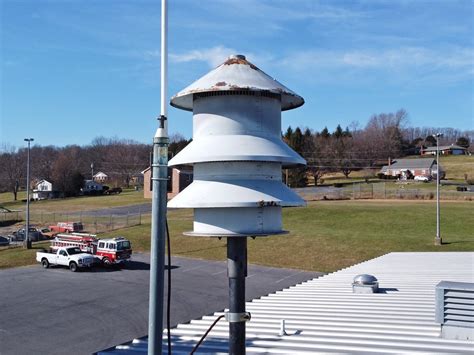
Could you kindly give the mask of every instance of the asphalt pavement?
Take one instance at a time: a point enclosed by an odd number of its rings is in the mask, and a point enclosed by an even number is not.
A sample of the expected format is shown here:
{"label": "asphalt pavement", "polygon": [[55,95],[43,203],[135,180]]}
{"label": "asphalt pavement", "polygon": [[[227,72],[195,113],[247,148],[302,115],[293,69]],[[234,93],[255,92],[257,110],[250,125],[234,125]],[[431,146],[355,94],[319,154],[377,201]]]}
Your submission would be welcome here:
{"label": "asphalt pavement", "polygon": [[[40,265],[2,270],[0,272],[0,355],[57,354],[90,354],[147,334],[149,282],[149,254],[136,253],[133,258],[133,262],[125,269],[105,269],[99,266],[89,271],[74,273],[65,268],[57,267],[42,269]],[[207,261],[177,257],[172,260],[172,281],[171,322],[172,326],[222,310],[227,307],[227,278],[225,262]],[[246,299],[251,300],[321,275],[317,273],[249,265],[248,271]]]}

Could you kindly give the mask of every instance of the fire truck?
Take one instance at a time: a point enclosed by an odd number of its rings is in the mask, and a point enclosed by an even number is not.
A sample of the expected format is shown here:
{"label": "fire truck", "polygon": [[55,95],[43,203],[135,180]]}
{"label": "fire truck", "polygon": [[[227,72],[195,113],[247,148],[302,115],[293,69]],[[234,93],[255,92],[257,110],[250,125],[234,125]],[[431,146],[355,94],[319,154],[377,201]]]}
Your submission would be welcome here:
{"label": "fire truck", "polygon": [[79,247],[82,251],[96,256],[105,265],[110,265],[123,264],[131,258],[132,250],[130,241],[123,237],[119,237],[107,239],[98,239],[96,235],[85,233],[64,233],[62,234],[58,234],[51,242],[51,249],[56,250],[62,247]]}
{"label": "fire truck", "polygon": [[49,228],[52,232],[61,233],[68,232],[66,233],[78,232],[82,232],[84,228],[83,229],[83,224],[80,222],[59,222],[55,225],[53,225],[49,226]]}

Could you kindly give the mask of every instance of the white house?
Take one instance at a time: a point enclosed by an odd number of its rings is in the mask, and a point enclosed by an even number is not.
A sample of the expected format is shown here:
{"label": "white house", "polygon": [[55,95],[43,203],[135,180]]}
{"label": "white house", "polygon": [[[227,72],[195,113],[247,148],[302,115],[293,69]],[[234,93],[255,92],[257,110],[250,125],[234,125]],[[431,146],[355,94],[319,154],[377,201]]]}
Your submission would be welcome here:
{"label": "white house", "polygon": [[95,181],[101,183],[102,183],[108,180],[108,175],[103,172],[99,171],[93,177],[93,181]]}
{"label": "white house", "polygon": [[32,198],[35,200],[42,200],[46,199],[50,197],[53,191],[53,187],[51,182],[48,181],[43,179],[38,182],[33,190],[33,194]]}
{"label": "white house", "polygon": [[[419,158],[417,159],[397,159],[389,162],[389,165],[383,166],[380,172],[381,173],[388,176],[396,176],[400,175],[405,178],[411,176],[411,177],[420,176],[430,176],[435,177],[437,169],[436,159],[432,158]],[[440,178],[445,178],[445,173],[444,169],[440,166]]]}

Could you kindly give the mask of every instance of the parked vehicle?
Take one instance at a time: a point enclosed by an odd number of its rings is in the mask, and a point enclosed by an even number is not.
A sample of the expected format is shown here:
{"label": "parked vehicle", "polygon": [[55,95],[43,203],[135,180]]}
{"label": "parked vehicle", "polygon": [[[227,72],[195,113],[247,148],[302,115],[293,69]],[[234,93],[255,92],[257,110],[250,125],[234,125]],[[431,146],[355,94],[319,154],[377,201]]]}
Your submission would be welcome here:
{"label": "parked vehicle", "polygon": [[57,234],[51,242],[51,249],[56,250],[63,247],[78,247],[83,252],[91,254],[95,254],[97,247],[98,239],[95,234],[81,233],[73,232],[71,233],[63,233]]}
{"label": "parked vehicle", "polygon": [[77,247],[71,247],[67,248],[60,248],[55,251],[47,252],[36,252],[36,260],[42,264],[43,268],[49,268],[50,265],[59,265],[66,266],[73,272],[75,272],[82,268],[89,267],[93,265],[94,261],[94,257],[89,254],[83,252]]}
{"label": "parked vehicle", "polygon": [[99,257],[105,265],[122,264],[126,262],[131,258],[132,250],[130,241],[123,237],[117,237],[110,239],[100,239],[98,243],[97,248],[95,255]]}
{"label": "parked vehicle", "polygon": [[430,176],[418,175],[420,176],[415,176],[414,179],[416,181],[424,182],[428,182],[432,180],[432,177]]}
{"label": "parked vehicle", "polygon": [[[12,241],[24,241],[26,238],[26,228],[22,228],[18,230],[14,232],[13,232],[9,239]],[[31,241],[39,241],[45,239],[42,235],[41,231],[34,227],[30,227],[29,230],[29,237]]]}
{"label": "parked vehicle", "polygon": [[102,261],[104,265],[124,264],[126,262],[131,258],[132,253],[132,249],[130,241],[123,237],[119,237],[107,239],[98,239],[95,234],[79,233],[67,233],[63,234],[58,234],[51,242],[51,248],[54,250],[65,247],[77,247],[83,252],[91,254],[95,256]]}
{"label": "parked vehicle", "polygon": [[6,237],[2,236],[0,236],[0,246],[8,246],[10,244],[10,240]]}
{"label": "parked vehicle", "polygon": [[58,233],[52,231],[48,228],[42,228],[41,230],[41,234],[42,234],[44,238],[48,239],[52,239]]}
{"label": "parked vehicle", "polygon": [[81,222],[59,222],[55,225],[49,226],[49,228],[51,232],[62,233],[81,232],[84,230],[83,225]]}
{"label": "parked vehicle", "polygon": [[104,193],[109,195],[112,194],[119,194],[123,191],[122,188],[118,187],[114,187],[116,188],[111,188],[105,191]]}

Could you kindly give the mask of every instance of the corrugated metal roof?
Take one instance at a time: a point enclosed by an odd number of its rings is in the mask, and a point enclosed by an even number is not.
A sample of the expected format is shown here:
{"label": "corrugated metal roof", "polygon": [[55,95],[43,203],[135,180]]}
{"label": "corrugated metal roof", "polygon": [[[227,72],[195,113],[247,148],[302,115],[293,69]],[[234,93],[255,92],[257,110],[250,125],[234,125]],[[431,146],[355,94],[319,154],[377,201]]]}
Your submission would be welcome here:
{"label": "corrugated metal roof", "polygon": [[304,99],[300,96],[265,73],[251,63],[242,55],[232,55],[225,62],[190,85],[171,98],[171,105],[178,108],[191,111],[193,108],[193,96],[200,93],[219,92],[237,92],[245,90],[253,92],[270,93],[277,95],[281,98],[281,110],[288,110],[299,107],[304,104]]}
{"label": "corrugated metal roof", "polygon": [[[391,253],[319,278],[306,282],[247,303],[247,309],[252,315],[252,320],[247,323],[247,353],[298,354],[333,353],[457,353],[473,353],[474,341],[448,340],[440,338],[440,325],[435,322],[435,286],[442,280],[465,282],[474,282],[474,252],[446,252],[442,253]],[[172,330],[173,354],[188,354],[216,317],[224,313],[218,312],[213,315],[181,325]],[[227,353],[228,324],[222,320],[212,331],[199,349],[199,353]],[[371,274],[378,278],[381,293],[371,294],[353,294],[351,286],[354,276],[364,273]],[[143,353],[147,348],[146,337],[117,347],[110,352],[117,354]],[[280,323],[283,318],[286,322],[286,336],[279,336]],[[166,336],[163,351],[166,352]]]}

